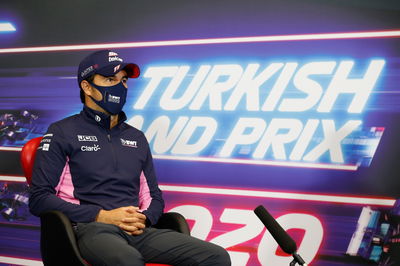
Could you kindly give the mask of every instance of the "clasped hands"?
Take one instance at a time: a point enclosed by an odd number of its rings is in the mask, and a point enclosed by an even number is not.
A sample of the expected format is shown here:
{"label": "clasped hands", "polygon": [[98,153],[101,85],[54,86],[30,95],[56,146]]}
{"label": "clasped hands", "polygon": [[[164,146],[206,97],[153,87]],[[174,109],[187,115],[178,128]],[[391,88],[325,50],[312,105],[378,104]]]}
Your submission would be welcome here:
{"label": "clasped hands", "polygon": [[108,210],[100,210],[100,211],[95,221],[109,224],[113,224],[119,227],[129,234],[134,235],[138,235],[142,234],[145,227],[146,221],[146,216],[140,212],[138,207],[130,206],[125,207],[121,207],[116,209]]}

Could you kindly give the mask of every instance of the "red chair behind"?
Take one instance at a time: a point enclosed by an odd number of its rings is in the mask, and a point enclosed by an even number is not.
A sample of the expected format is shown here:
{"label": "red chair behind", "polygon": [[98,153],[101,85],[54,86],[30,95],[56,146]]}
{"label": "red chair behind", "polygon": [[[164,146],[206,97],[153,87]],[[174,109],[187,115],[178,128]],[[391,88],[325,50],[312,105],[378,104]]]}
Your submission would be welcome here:
{"label": "red chair behind", "polygon": [[27,181],[30,186],[31,184],[32,172],[37,149],[42,139],[42,137],[38,137],[30,140],[23,146],[20,157],[23,170]]}

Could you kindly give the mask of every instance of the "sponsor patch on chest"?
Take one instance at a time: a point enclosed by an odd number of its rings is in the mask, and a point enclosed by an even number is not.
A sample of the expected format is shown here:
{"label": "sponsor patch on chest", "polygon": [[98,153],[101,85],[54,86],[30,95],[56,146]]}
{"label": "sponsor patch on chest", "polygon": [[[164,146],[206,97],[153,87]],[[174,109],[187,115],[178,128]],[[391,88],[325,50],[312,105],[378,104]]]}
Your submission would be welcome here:
{"label": "sponsor patch on chest", "polygon": [[137,148],[137,141],[131,140],[127,140],[120,138],[121,142],[122,145],[125,146],[133,148]]}
{"label": "sponsor patch on chest", "polygon": [[83,142],[96,142],[98,141],[96,136],[81,135],[77,135],[78,139],[78,141]]}
{"label": "sponsor patch on chest", "polygon": [[101,149],[99,145],[93,144],[93,146],[81,146],[81,151],[88,152],[96,152],[100,150]]}

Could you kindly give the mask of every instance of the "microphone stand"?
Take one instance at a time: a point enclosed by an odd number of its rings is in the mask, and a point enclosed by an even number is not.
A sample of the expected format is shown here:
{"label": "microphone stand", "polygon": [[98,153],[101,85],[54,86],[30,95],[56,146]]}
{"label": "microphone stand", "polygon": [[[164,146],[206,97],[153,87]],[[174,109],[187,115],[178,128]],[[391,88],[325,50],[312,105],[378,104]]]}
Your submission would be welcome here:
{"label": "microphone stand", "polygon": [[300,266],[305,266],[307,265],[300,255],[295,252],[291,255],[293,256],[293,260],[290,264],[290,266],[295,266],[297,262]]}

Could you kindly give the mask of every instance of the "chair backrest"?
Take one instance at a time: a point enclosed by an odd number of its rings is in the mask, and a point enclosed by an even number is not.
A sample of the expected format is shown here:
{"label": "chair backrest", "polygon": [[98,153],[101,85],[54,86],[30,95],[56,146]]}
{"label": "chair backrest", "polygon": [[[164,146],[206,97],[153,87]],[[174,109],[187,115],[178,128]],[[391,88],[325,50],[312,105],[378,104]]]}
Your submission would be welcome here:
{"label": "chair backrest", "polygon": [[35,159],[37,149],[42,139],[42,137],[37,137],[28,141],[23,147],[20,155],[21,163],[24,173],[25,176],[27,180],[28,184],[31,184],[31,180],[33,167]]}

